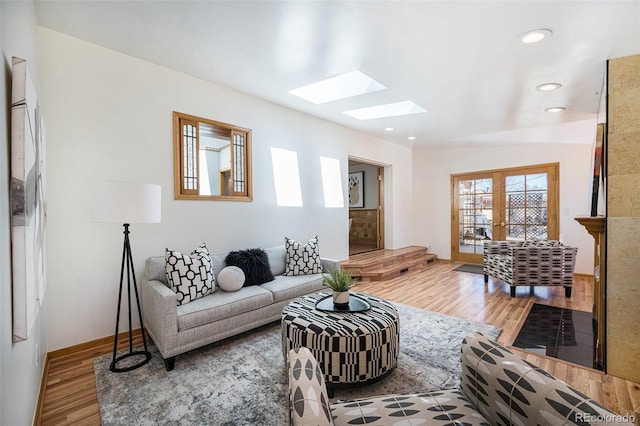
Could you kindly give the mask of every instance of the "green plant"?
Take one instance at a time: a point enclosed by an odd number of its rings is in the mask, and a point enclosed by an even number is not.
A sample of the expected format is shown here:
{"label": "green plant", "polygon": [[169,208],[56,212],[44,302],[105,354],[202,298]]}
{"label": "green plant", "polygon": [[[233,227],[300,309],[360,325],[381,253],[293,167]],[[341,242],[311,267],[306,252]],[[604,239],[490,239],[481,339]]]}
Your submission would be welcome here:
{"label": "green plant", "polygon": [[323,275],[323,284],[331,288],[333,291],[340,292],[348,291],[353,284],[353,280],[351,272],[346,272],[342,266],[338,269],[330,270],[328,273]]}

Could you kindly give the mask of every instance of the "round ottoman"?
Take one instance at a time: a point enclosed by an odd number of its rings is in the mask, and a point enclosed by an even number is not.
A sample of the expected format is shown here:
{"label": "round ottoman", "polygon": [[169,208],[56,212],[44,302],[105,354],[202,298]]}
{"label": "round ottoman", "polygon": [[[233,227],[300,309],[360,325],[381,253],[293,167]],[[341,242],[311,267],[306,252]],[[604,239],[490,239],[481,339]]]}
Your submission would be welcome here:
{"label": "round ottoman", "polygon": [[369,310],[361,312],[346,312],[342,311],[328,312],[316,309],[314,304],[329,294],[323,293],[305,296],[292,301],[282,311],[282,336],[283,354],[286,361],[289,350],[296,347],[308,347],[321,367],[329,388],[342,384],[365,384],[382,378],[396,367],[399,350],[399,317],[395,308],[390,302],[370,296],[351,292],[355,295],[367,301],[371,306]]}

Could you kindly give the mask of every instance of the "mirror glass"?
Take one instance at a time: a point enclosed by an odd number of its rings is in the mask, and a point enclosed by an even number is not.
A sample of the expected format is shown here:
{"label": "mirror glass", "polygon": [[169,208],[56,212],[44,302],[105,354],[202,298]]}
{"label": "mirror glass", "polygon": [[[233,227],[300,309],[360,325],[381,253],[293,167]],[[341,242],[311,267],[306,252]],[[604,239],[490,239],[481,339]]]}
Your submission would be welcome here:
{"label": "mirror glass", "polygon": [[251,130],[233,125],[180,113],[174,112],[174,180],[176,199],[215,199],[248,201],[252,200],[251,185],[251,167],[250,148]]}

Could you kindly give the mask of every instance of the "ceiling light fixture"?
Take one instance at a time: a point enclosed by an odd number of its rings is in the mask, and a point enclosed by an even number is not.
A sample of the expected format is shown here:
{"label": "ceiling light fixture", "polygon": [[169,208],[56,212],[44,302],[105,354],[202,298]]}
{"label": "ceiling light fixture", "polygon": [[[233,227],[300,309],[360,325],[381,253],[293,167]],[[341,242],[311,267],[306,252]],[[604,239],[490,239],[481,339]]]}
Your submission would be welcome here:
{"label": "ceiling light fixture", "polygon": [[553,34],[551,30],[547,29],[536,29],[538,30],[533,30],[523,34],[518,37],[523,43],[528,44],[539,42],[545,38],[549,37]]}
{"label": "ceiling light fixture", "polygon": [[345,111],[343,113],[359,120],[366,120],[373,119],[396,116],[407,115],[427,112],[428,111],[411,101],[402,101],[393,103]]}
{"label": "ceiling light fixture", "polygon": [[316,104],[322,104],[336,100],[373,92],[386,89],[385,86],[359,71],[351,71],[295,89],[289,91],[289,93]]}
{"label": "ceiling light fixture", "polygon": [[559,83],[546,83],[536,86],[536,90],[544,92],[551,91],[553,91],[563,86]]}
{"label": "ceiling light fixture", "polygon": [[408,140],[414,140],[417,138],[414,136],[410,136],[409,135]]}
{"label": "ceiling light fixture", "polygon": [[545,109],[545,112],[552,113],[556,113],[565,111],[567,109],[564,107],[551,107]]}
{"label": "ceiling light fixture", "polygon": [[387,127],[386,126],[385,131],[390,132],[394,131],[394,128],[392,127]]}

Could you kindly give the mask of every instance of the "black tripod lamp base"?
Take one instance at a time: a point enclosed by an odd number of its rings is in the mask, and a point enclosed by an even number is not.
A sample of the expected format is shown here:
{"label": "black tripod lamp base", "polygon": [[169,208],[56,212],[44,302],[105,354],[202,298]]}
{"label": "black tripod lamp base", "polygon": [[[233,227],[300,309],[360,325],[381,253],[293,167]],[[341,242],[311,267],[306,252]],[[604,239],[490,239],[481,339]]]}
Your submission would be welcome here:
{"label": "black tripod lamp base", "polygon": [[[110,365],[110,371],[115,372],[127,372],[138,368],[144,365],[150,361],[151,357],[151,353],[147,351],[142,350],[140,351],[135,351],[128,353],[124,354],[113,359]],[[144,355],[144,359],[142,359],[137,363],[132,365],[128,365],[124,367],[118,367],[117,364],[122,361],[131,357],[139,357]]]}

